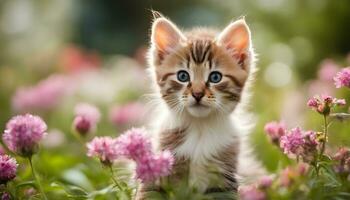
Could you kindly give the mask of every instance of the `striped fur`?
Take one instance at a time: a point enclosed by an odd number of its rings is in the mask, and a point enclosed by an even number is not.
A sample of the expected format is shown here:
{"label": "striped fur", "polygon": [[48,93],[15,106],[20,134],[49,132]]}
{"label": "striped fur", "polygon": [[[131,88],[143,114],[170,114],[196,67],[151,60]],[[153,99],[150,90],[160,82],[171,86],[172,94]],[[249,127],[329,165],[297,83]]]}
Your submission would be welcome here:
{"label": "striped fur", "polygon": [[[241,154],[241,133],[244,132],[239,118],[236,114],[242,104],[247,104],[242,100],[247,100],[246,95],[248,82],[251,78],[254,64],[254,53],[251,46],[249,30],[243,19],[232,23],[220,33],[212,29],[198,28],[188,32],[182,32],[169,20],[158,14],[153,24],[151,39],[151,47],[149,51],[149,61],[155,84],[156,91],[160,94],[161,100],[158,105],[159,109],[158,118],[153,121],[155,136],[159,150],[169,149],[174,155],[176,160],[173,173],[168,177],[175,186],[181,180],[187,179],[190,185],[205,193],[221,191],[228,191],[235,192],[238,186],[237,173],[239,166],[239,158]],[[222,80],[217,83],[209,82],[209,74],[214,71],[221,72]],[[177,73],[181,70],[188,72],[191,79],[187,82],[177,81]],[[145,187],[136,199],[145,199],[144,193],[152,189]],[[194,94],[203,94],[200,101],[196,100]]]}

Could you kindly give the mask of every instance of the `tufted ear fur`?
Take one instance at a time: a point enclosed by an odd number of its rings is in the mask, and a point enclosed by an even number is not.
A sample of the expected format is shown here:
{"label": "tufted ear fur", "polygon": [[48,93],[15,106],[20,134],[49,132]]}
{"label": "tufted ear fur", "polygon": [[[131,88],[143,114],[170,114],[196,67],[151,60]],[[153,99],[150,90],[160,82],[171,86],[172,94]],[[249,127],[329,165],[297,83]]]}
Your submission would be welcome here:
{"label": "tufted ear fur", "polygon": [[226,48],[233,57],[233,58],[237,59],[239,65],[240,64],[244,69],[245,67],[245,63],[248,58],[252,55],[250,55],[251,43],[251,36],[249,28],[246,23],[244,19],[240,19],[228,25],[219,35],[217,39],[218,44]]}
{"label": "tufted ear fur", "polygon": [[152,48],[156,57],[156,61],[159,63],[163,60],[165,56],[173,51],[180,43],[180,42],[185,40],[185,38],[179,29],[169,20],[163,17],[158,17],[160,18],[155,19],[152,26],[151,41]]}

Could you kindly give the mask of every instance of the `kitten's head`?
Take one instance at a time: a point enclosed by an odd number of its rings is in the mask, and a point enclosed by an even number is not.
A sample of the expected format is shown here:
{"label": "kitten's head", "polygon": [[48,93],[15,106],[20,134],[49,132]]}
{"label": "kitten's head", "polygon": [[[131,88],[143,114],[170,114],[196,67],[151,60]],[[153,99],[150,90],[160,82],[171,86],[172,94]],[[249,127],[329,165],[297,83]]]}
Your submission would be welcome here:
{"label": "kitten's head", "polygon": [[156,82],[159,87],[162,98],[173,112],[184,112],[194,117],[206,117],[212,114],[228,114],[232,112],[241,98],[242,90],[247,80],[254,55],[252,49],[250,32],[248,27],[243,18],[228,25],[223,31],[218,33],[208,29],[195,29],[189,32],[182,32],[170,21],[163,17],[157,17],[152,26],[150,56],[150,64],[155,73]]}

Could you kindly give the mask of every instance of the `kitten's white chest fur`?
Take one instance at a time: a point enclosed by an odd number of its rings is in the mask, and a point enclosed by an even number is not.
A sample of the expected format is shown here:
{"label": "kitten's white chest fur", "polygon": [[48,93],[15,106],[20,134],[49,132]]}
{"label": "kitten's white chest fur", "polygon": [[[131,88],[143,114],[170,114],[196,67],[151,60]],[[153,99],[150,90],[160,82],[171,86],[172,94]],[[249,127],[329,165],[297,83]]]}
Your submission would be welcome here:
{"label": "kitten's white chest fur", "polygon": [[183,156],[189,158],[194,162],[198,164],[208,162],[206,161],[214,158],[212,157],[219,154],[225,147],[233,142],[236,138],[236,131],[234,126],[230,119],[228,118],[205,120],[196,122],[196,121],[191,122],[191,123],[187,129],[185,138],[184,142],[175,149],[175,154],[179,156]]}
{"label": "kitten's white chest fur", "polygon": [[[239,144],[238,137],[239,132],[233,121],[229,116],[217,118],[201,119],[190,119],[175,117],[169,113],[163,117],[163,121],[161,126],[163,130],[176,128],[177,127],[186,127],[184,139],[182,143],[173,150],[176,157],[182,157],[189,160],[189,183],[194,186],[203,191],[208,188],[209,181],[208,170],[210,170],[209,166],[213,163],[228,146],[234,144]],[[159,131],[160,135],[161,131]]]}

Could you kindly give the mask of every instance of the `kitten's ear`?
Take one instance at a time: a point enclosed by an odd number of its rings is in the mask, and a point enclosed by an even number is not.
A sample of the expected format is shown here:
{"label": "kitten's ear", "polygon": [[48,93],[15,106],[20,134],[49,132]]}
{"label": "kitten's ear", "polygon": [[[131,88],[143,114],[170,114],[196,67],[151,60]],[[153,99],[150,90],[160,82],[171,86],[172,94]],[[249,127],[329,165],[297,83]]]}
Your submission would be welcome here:
{"label": "kitten's ear", "polygon": [[231,53],[233,57],[237,59],[239,64],[244,68],[246,68],[245,65],[245,61],[249,58],[250,54],[251,42],[251,36],[249,28],[246,23],[244,19],[240,19],[228,25],[219,35],[219,36],[217,40],[219,44],[223,46]]}
{"label": "kitten's ear", "polygon": [[172,22],[167,19],[163,17],[162,17],[155,19],[152,26],[151,43],[152,47],[156,52],[155,56],[157,56],[157,60],[160,61],[164,58],[165,55],[171,53],[180,43],[180,42],[185,40],[185,38],[179,29]]}

